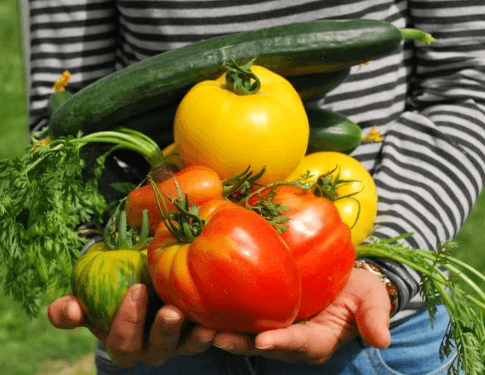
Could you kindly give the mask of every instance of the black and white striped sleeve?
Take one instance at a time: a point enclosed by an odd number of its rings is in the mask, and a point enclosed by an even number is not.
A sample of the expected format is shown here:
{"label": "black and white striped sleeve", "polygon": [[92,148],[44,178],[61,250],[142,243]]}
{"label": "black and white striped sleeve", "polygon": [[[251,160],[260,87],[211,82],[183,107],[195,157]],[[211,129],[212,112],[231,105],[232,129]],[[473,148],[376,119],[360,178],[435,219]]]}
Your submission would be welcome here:
{"label": "black and white striped sleeve", "polygon": [[430,46],[415,45],[415,72],[408,101],[409,107],[387,132],[379,163],[373,175],[379,185],[380,207],[379,227],[375,231],[381,235],[392,236],[407,231],[415,232],[410,244],[425,249],[434,249],[441,241],[452,239],[456,235],[471,209],[484,184],[485,168],[485,6],[476,1],[449,2],[435,1],[410,1],[413,26],[429,32],[438,40]]}
{"label": "black and white striped sleeve", "polygon": [[[485,4],[478,1],[410,1],[410,13],[413,26],[429,32],[438,40],[431,46],[415,45],[415,69],[407,104],[408,108],[387,130],[385,139],[376,162],[373,176],[378,186],[379,200],[379,213],[375,233],[376,237],[391,237],[407,232],[415,233],[408,241],[410,246],[428,250],[436,248],[442,241],[453,239],[466,219],[483,187],[485,174]],[[389,263],[390,271],[401,275],[400,280],[407,283],[406,304],[413,297],[418,300],[419,277],[403,266]]]}
{"label": "black and white striped sleeve", "polygon": [[72,75],[69,90],[74,92],[100,78],[114,71],[118,38],[118,28],[115,2],[111,0],[60,0],[55,2],[46,0],[29,0],[30,44],[30,85],[29,89],[30,131],[38,129],[48,124],[47,102],[52,92],[52,85],[57,80],[64,70],[69,70]]}

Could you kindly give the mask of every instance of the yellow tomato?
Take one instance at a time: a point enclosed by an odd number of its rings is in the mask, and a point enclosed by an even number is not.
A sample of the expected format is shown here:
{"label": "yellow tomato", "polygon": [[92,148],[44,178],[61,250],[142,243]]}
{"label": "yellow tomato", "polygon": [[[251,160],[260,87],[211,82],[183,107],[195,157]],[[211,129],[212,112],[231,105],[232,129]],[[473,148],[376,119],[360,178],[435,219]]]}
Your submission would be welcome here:
{"label": "yellow tomato", "polygon": [[260,79],[261,87],[257,93],[239,96],[225,87],[225,74],[216,80],[203,81],[190,89],[179,105],[174,122],[174,137],[177,149],[186,165],[204,165],[216,171],[222,179],[231,177],[242,172],[249,166],[255,174],[265,166],[267,170],[259,182],[267,183],[285,179],[304,157],[309,139],[309,124],[303,104],[297,92],[286,79],[260,66],[252,66],[251,71]]}
{"label": "yellow tomato", "polygon": [[335,189],[330,189],[328,197],[333,200],[340,214],[342,221],[348,225],[351,229],[352,242],[357,245],[363,242],[372,231],[376,219],[378,199],[376,187],[373,178],[361,163],[354,158],[348,155],[336,152],[317,152],[305,156],[299,165],[292,172],[288,177],[286,181],[292,181],[299,178],[308,171],[313,176],[309,178],[308,182],[314,184],[319,176],[328,174],[333,182],[337,176],[340,181],[335,187]]}

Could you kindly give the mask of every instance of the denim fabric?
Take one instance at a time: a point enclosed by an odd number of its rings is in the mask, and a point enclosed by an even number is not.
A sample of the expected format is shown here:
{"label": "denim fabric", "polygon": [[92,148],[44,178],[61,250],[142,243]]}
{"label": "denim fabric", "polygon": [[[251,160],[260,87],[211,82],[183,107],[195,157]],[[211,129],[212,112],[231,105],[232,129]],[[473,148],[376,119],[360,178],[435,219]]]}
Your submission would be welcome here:
{"label": "denim fabric", "polygon": [[445,307],[439,306],[435,321],[432,328],[427,311],[423,310],[402,324],[391,328],[392,343],[389,348],[381,350],[363,344],[361,340],[357,339],[341,347],[326,364],[317,366],[304,363],[288,364],[277,360],[267,359],[260,357],[250,357],[232,355],[216,348],[211,348],[205,352],[191,357],[178,357],[171,360],[163,367],[156,368],[142,365],[138,365],[128,369],[123,369],[116,366],[107,358],[101,345],[96,360],[99,375],[176,375],[183,374],[206,375],[312,375],[354,375],[358,374],[373,375],[433,375],[446,374],[450,364],[455,358],[455,352],[442,361],[439,355],[439,349],[449,323],[449,319]]}

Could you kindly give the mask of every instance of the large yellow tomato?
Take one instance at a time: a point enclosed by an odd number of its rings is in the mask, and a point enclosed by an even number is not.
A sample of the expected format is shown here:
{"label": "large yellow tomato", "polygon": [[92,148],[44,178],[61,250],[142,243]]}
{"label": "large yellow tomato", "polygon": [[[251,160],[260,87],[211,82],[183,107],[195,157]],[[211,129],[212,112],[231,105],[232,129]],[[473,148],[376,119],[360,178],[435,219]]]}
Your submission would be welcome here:
{"label": "large yellow tomato", "polygon": [[[329,199],[333,200],[340,214],[342,221],[348,225],[351,229],[352,242],[357,245],[363,242],[372,231],[376,219],[378,199],[376,187],[373,178],[361,163],[354,158],[348,155],[336,152],[317,152],[305,156],[299,165],[292,172],[288,177],[286,181],[293,181],[309,171],[312,176],[308,180],[309,183],[315,183],[318,177],[324,175],[328,175],[327,183],[329,183],[326,190]],[[334,186],[331,184],[336,182],[336,177],[340,181]]]}
{"label": "large yellow tomato", "polygon": [[203,81],[190,89],[179,105],[174,122],[174,140],[182,158],[187,165],[205,165],[216,171],[222,179],[231,177],[242,172],[249,166],[256,173],[266,166],[266,171],[259,182],[267,183],[285,179],[305,155],[309,137],[309,128],[308,119],[302,102],[297,92],[286,79],[260,66],[252,66],[251,71],[260,79],[261,87],[255,94],[239,95],[226,88],[225,81],[225,74],[216,80]]}

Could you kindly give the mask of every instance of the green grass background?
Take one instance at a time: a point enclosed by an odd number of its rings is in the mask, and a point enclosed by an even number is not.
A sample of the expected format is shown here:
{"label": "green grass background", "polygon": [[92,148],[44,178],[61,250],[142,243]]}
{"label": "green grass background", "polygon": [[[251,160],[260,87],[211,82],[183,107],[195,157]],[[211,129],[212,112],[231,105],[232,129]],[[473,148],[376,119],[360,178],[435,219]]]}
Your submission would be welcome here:
{"label": "green grass background", "polygon": [[[78,329],[71,331],[64,331],[53,328],[48,321],[45,307],[37,319],[30,321],[17,304],[0,291],[0,352],[0,373],[12,375],[32,375],[38,372],[40,363],[51,360],[62,359],[71,361],[93,350],[97,341],[86,329]],[[1,0],[0,5],[0,148],[0,159],[9,158],[22,154],[27,146],[27,110],[22,53],[17,0]],[[456,240],[459,246],[456,255],[485,274],[484,224],[485,216],[485,197],[483,193],[478,202],[461,231]]]}
{"label": "green grass background", "polygon": [[[71,331],[67,331],[55,329],[49,322],[44,308],[38,318],[34,320],[30,320],[15,301],[4,295],[0,288],[0,373],[7,375],[35,375],[39,370],[39,365],[43,362],[53,360],[60,360],[73,361],[77,358],[94,350],[97,341],[87,329],[82,328]],[[17,0],[0,0],[0,160],[23,154],[28,144],[27,119],[27,107],[21,41],[17,11],[18,5]]]}

